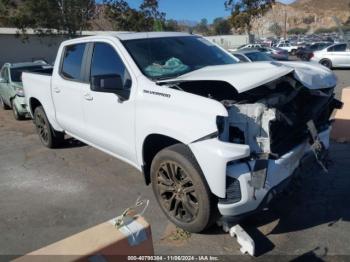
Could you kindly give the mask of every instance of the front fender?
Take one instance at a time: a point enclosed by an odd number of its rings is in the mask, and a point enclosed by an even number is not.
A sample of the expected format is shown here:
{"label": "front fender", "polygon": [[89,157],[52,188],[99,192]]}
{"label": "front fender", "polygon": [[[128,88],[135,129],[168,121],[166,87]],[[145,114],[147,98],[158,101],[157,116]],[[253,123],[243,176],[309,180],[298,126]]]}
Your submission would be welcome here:
{"label": "front fender", "polygon": [[250,149],[248,145],[245,145],[223,142],[216,138],[206,140],[192,143],[188,145],[193,153],[198,163],[201,168],[207,182],[212,193],[221,198],[225,198],[226,190],[226,170],[228,162],[244,158],[250,156]]}

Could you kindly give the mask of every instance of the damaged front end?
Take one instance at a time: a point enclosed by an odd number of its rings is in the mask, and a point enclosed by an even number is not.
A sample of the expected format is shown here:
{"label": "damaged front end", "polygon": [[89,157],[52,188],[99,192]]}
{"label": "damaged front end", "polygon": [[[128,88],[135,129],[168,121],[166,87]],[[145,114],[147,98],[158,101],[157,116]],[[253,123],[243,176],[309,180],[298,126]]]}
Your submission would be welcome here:
{"label": "damaged front end", "polygon": [[315,124],[317,130],[321,132],[329,128],[330,124],[330,117],[334,109],[341,107],[342,103],[334,98],[334,88],[316,89],[308,89],[290,75],[289,75],[241,94],[237,94],[236,99],[221,101],[227,109],[229,113],[229,117],[218,117],[218,122],[221,126],[220,139],[224,141],[249,144],[253,155],[268,154],[274,158],[278,158],[309,137],[309,130],[307,126],[308,121],[312,120]]}
{"label": "damaged front end", "polygon": [[[334,98],[334,88],[308,89],[290,74],[277,80],[261,86],[247,92],[237,95],[236,99],[221,101],[228,111],[228,117],[218,117],[219,135],[219,140],[233,143],[246,144],[250,146],[251,153],[249,159],[242,159],[234,163],[236,166],[232,168],[228,164],[228,180],[240,193],[236,193],[234,198],[229,196],[219,202],[223,214],[232,215],[248,212],[249,205],[243,206],[234,212],[230,208],[227,212],[227,204],[238,204],[242,199],[242,184],[237,174],[249,173],[244,183],[251,188],[244,191],[250,192],[251,201],[258,203],[257,199],[264,200],[270,191],[292,175],[303,160],[313,158],[326,171],[324,162],[329,143],[330,118],[334,109],[341,108],[342,103]],[[246,172],[242,172],[242,167],[237,169],[237,165],[242,164]],[[229,191],[232,186],[226,185]],[[322,134],[322,140],[319,135]]]}
{"label": "damaged front end", "polygon": [[[250,150],[250,156],[226,162],[226,193],[224,198],[220,198],[218,206],[222,216],[236,216],[253,211],[272,198],[273,194],[277,192],[276,188],[283,185],[303,162],[307,162],[311,159],[315,160],[325,169],[323,162],[329,145],[329,136],[331,123],[330,118],[334,109],[341,108],[342,103],[334,98],[334,86],[317,89],[307,87],[296,78],[294,71],[284,76],[272,81],[241,93],[231,91],[228,96],[228,87],[226,83],[218,82],[216,86],[220,91],[216,92],[206,88],[207,97],[220,101],[228,111],[228,117],[218,116],[217,120],[219,141],[236,145],[248,145]],[[197,84],[202,87],[208,83],[197,83],[191,82],[178,85],[182,90],[191,92],[204,91],[196,88]]]}

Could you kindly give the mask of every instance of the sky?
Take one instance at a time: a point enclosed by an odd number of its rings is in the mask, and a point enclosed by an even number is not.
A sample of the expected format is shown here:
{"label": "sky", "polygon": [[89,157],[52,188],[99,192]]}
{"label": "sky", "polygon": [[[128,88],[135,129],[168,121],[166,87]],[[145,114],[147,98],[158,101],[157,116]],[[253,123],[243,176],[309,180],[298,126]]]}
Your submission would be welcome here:
{"label": "sky", "polygon": [[[224,4],[224,0],[159,0],[160,10],[161,11],[166,13],[166,18],[169,19],[183,20],[194,21],[199,21],[203,18],[207,18],[210,24],[216,17],[224,17],[229,15],[229,11],[225,11]],[[127,0],[130,6],[137,8],[143,0]],[[283,3],[290,3],[296,0],[276,0]]]}

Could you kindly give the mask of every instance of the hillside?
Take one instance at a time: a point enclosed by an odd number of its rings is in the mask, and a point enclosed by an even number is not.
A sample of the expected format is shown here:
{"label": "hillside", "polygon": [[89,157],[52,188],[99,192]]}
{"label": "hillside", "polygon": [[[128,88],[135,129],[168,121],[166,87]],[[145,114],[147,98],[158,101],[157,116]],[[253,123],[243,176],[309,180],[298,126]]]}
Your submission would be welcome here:
{"label": "hillside", "polygon": [[255,21],[253,27],[253,32],[259,35],[269,34],[269,27],[275,22],[279,24],[283,29],[285,18],[287,18],[287,30],[294,28],[308,28],[310,33],[320,28],[330,28],[336,26],[332,18],[333,16],[337,16],[343,24],[350,18],[350,0],[298,0],[289,5],[287,5],[280,3],[276,3],[271,10],[266,13],[263,17]]}

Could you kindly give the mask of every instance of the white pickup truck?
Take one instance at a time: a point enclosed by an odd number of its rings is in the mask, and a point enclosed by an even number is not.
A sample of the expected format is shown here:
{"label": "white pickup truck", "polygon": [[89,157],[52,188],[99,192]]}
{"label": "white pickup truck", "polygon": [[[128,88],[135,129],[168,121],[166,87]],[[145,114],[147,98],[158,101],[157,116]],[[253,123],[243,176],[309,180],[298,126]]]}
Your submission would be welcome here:
{"label": "white pickup truck", "polygon": [[192,232],[200,232],[218,219],[234,219],[258,210],[269,202],[298,171],[301,164],[311,164],[310,159],[316,159],[321,164],[329,145],[330,123],[329,118],[335,108],[339,108],[341,104],[333,95],[336,79],[332,72],[320,65],[307,63],[289,63],[265,62],[240,64],[226,51],[201,37],[183,33],[112,33],[64,41],[60,46],[52,75],[23,73],[23,82],[27,101],[42,144],[50,148],[58,146],[66,134],[84,142],[128,163],[141,171],[147,184],[151,183],[158,202],[167,217],[179,227]]}

